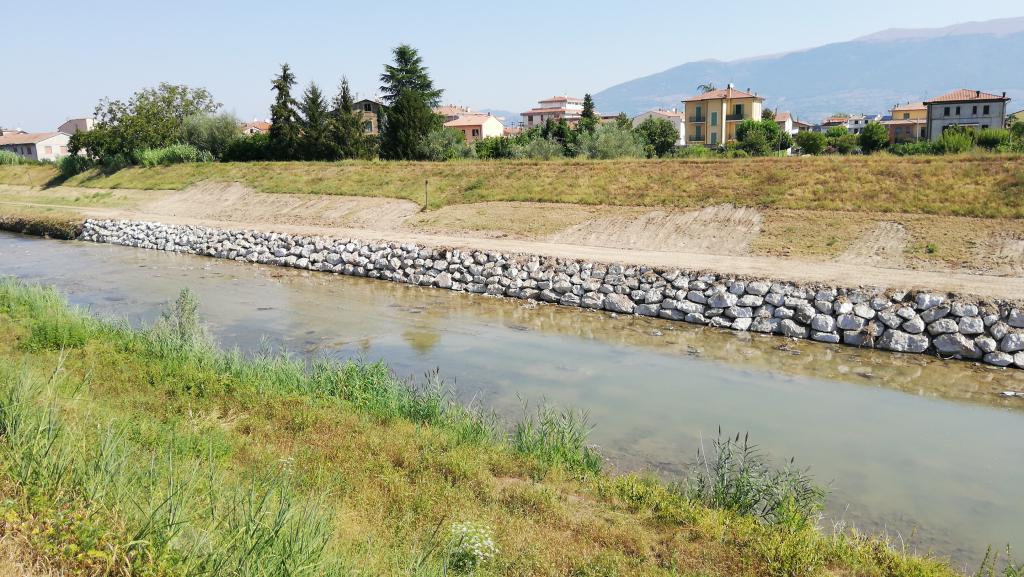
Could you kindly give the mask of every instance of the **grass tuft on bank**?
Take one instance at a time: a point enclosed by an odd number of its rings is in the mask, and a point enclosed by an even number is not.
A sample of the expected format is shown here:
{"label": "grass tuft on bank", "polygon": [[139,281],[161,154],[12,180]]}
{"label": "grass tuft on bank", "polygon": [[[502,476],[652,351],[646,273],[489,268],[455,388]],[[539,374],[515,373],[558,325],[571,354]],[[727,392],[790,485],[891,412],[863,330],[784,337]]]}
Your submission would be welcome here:
{"label": "grass tuft on bank", "polygon": [[967,154],[930,157],[867,156],[716,159],[513,161],[392,162],[370,161],[316,162],[195,163],[145,168],[126,168],[110,174],[92,170],[61,181],[55,168],[44,166],[0,166],[0,183],[33,186],[55,184],[112,189],[180,190],[203,181],[238,181],[262,192],[327,194],[392,197],[424,204],[424,184],[429,195],[428,208],[487,201],[529,201],[603,205],[689,208],[721,204],[766,208],[824,210],[1010,218],[1024,218],[1024,157],[1017,155]]}
{"label": "grass tuft on bank", "polygon": [[217,350],[202,328],[193,297],[185,291],[153,325],[139,329],[94,318],[69,306],[55,291],[4,279],[0,285],[0,381],[0,542],[18,543],[27,566],[46,566],[70,575],[456,575],[809,575],[944,576],[955,574],[943,561],[896,552],[883,540],[845,532],[822,532],[815,526],[822,495],[799,470],[771,468],[745,439],[722,438],[709,449],[700,468],[707,474],[673,486],[644,475],[610,476],[586,440],[587,424],[580,414],[544,407],[507,431],[489,413],[459,405],[436,378],[418,386],[398,379],[382,364],[301,360],[267,352],[253,357]]}

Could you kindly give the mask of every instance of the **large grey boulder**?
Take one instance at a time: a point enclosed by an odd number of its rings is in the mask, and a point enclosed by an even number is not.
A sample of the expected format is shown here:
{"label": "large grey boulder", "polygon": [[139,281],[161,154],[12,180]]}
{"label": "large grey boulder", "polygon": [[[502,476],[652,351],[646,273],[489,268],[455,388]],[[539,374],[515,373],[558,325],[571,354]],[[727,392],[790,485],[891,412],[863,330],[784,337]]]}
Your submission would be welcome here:
{"label": "large grey boulder", "polygon": [[1014,363],[1014,357],[1007,353],[995,351],[997,352],[993,352],[987,353],[983,356],[983,360],[985,363],[1001,367],[1006,367]]}
{"label": "large grey boulder", "polygon": [[999,349],[1000,351],[1008,353],[1015,353],[1020,351],[1024,351],[1024,334],[1020,333],[1008,333],[1001,339]]}
{"label": "large grey boulder", "polygon": [[837,326],[841,329],[848,331],[858,331],[864,327],[865,323],[864,319],[853,314],[842,314],[837,319]]}
{"label": "large grey boulder", "polygon": [[830,315],[820,314],[813,317],[811,321],[811,328],[815,331],[826,333],[832,333],[836,327],[836,320]]}
{"label": "large grey boulder", "polygon": [[953,319],[943,318],[931,323],[928,327],[928,331],[932,336],[943,334],[958,332],[959,328],[956,322]]}
{"label": "large grey boulder", "polygon": [[946,333],[936,337],[933,341],[936,351],[943,355],[949,355],[956,356],[967,359],[978,359],[982,357],[982,353],[978,348],[974,341],[958,333]]}
{"label": "large grey boulder", "polygon": [[628,296],[614,293],[606,295],[604,302],[604,309],[613,312],[631,314],[634,312],[636,305]]}
{"label": "large grey boulder", "polygon": [[922,353],[929,347],[929,341],[928,337],[920,334],[915,335],[892,329],[889,329],[884,332],[878,340],[876,344],[879,348],[896,352],[903,352]]}
{"label": "large grey boulder", "polygon": [[774,330],[778,333],[788,337],[799,338],[807,338],[809,333],[809,329],[796,323],[796,322],[790,319],[780,320]]}
{"label": "large grey boulder", "polygon": [[947,316],[950,311],[950,307],[947,305],[942,305],[928,309],[920,313],[920,317],[927,323],[931,323]]}
{"label": "large grey boulder", "polygon": [[917,294],[915,298],[915,305],[918,310],[926,310],[943,304],[946,300],[944,296],[940,295],[922,292]]}
{"label": "large grey boulder", "polygon": [[724,309],[735,305],[738,300],[738,296],[730,292],[720,291],[716,291],[708,298],[707,303],[711,308],[720,308]]}
{"label": "large grey boulder", "polygon": [[985,328],[982,319],[977,316],[962,316],[958,324],[958,329],[961,334],[970,335],[977,335],[985,332]]}

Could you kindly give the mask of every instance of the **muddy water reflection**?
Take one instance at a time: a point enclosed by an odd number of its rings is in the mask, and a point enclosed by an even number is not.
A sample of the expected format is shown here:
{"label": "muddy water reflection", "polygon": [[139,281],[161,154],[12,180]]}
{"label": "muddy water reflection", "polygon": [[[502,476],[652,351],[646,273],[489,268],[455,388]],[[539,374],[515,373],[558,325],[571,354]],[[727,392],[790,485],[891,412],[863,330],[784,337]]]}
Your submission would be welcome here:
{"label": "muddy water reflection", "polygon": [[184,286],[195,290],[202,303],[202,312],[223,344],[254,350],[265,336],[270,344],[302,353],[387,360],[400,374],[417,376],[437,366],[466,399],[475,398],[510,416],[519,415],[520,396],[535,402],[542,398],[588,410],[597,426],[592,437],[620,469],[652,468],[666,475],[678,474],[693,455],[701,435],[712,436],[720,425],[725,431],[750,431],[752,438],[780,458],[794,456],[832,489],[830,512],[862,527],[900,532],[910,544],[974,562],[988,543],[1023,545],[1024,527],[1024,401],[999,397],[1002,390],[1024,390],[1024,373],[950,362],[715,330],[656,320],[610,315],[364,280],[117,247],[0,235],[0,274],[56,285],[73,300],[98,312],[147,321]]}

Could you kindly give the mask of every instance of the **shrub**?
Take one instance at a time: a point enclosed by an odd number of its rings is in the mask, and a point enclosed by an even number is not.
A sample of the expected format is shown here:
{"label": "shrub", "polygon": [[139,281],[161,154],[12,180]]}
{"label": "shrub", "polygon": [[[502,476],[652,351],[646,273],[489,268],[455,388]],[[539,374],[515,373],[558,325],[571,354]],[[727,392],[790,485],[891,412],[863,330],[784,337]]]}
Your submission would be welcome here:
{"label": "shrub", "polygon": [[183,134],[184,142],[197,148],[210,152],[214,158],[222,158],[229,146],[240,134],[239,122],[232,114],[224,114],[214,115],[194,115],[186,118],[183,128]]}
{"label": "shrub", "polygon": [[677,158],[706,158],[714,155],[714,151],[707,147],[699,144],[680,147],[678,147],[672,151],[672,157]]}
{"label": "shrub", "polygon": [[615,123],[600,125],[593,133],[585,132],[579,135],[577,146],[579,155],[594,159],[609,159],[629,157],[637,158],[645,156],[644,144],[641,137],[631,129],[621,127]]}
{"label": "shrub", "polygon": [[86,157],[76,154],[72,154],[59,159],[57,163],[58,169],[62,178],[66,179],[85,171],[93,167],[95,163]]}
{"label": "shrub", "polygon": [[512,152],[513,158],[523,158],[549,160],[553,158],[564,156],[564,147],[558,142],[548,138],[539,137],[534,138],[523,144],[517,144],[512,147]]}
{"label": "shrub", "polygon": [[946,129],[938,140],[933,143],[934,151],[941,154],[957,154],[970,151],[974,147],[975,141],[975,131],[968,129],[954,126]]}
{"label": "shrub", "polygon": [[237,136],[229,142],[221,158],[222,161],[229,162],[246,162],[270,160],[272,157],[271,153],[269,136],[266,134],[259,133],[251,135],[241,135]]}
{"label": "shrub", "polygon": [[976,145],[987,150],[995,150],[1010,143],[1010,135],[1009,131],[1000,129],[984,129],[976,134]]}
{"label": "shrub", "polygon": [[806,154],[817,155],[822,153],[825,149],[827,145],[827,136],[818,132],[805,131],[797,134],[795,138],[796,145]]}
{"label": "shrub", "polygon": [[805,472],[796,469],[792,460],[780,469],[773,468],[755,445],[750,444],[748,436],[722,437],[720,430],[719,436],[713,443],[710,454],[701,448],[690,474],[687,478],[685,491],[688,497],[711,508],[728,510],[741,515],[751,515],[768,524],[789,523],[795,518],[809,520],[816,516],[823,506],[825,493],[812,482]]}
{"label": "shrub", "polygon": [[212,154],[206,150],[202,150],[190,144],[176,144],[160,148],[142,150],[137,153],[136,160],[138,164],[148,167],[186,163],[207,162],[214,160]]}
{"label": "shrub", "polygon": [[459,158],[474,158],[476,148],[466,143],[466,137],[461,131],[451,128],[441,128],[430,131],[420,144],[420,157],[426,160],[443,161]]}
{"label": "shrub", "polygon": [[934,154],[933,145],[927,141],[918,141],[914,142],[897,143],[890,146],[889,151],[891,154],[899,156],[921,155]]}
{"label": "shrub", "polygon": [[888,144],[889,133],[886,127],[878,122],[872,121],[867,124],[859,136],[859,144],[862,151],[867,154],[879,151],[885,148]]}
{"label": "shrub", "polygon": [[504,137],[489,137],[479,140],[475,144],[475,151],[477,158],[486,159],[491,159],[512,158],[514,154],[514,143],[512,139]]}
{"label": "shrub", "polygon": [[102,158],[101,164],[102,170],[106,173],[113,173],[133,165],[132,158],[125,154],[121,153],[116,153]]}
{"label": "shrub", "polygon": [[6,150],[0,150],[0,165],[16,165],[25,163],[26,159],[16,153]]}
{"label": "shrub", "polygon": [[679,132],[671,121],[661,118],[649,117],[639,124],[635,129],[645,143],[645,148],[648,152],[648,156],[655,156],[662,157],[672,152],[679,138]]}

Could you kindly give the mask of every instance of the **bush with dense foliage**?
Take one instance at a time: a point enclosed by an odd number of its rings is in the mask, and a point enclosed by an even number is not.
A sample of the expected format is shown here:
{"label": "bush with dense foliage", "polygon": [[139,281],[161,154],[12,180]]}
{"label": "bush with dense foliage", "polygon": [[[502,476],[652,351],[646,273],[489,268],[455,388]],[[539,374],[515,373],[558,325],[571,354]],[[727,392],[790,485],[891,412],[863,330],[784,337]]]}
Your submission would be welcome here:
{"label": "bush with dense foliage", "polygon": [[213,156],[207,151],[188,144],[175,144],[170,146],[139,151],[136,156],[136,163],[143,166],[148,167],[186,163],[209,162],[214,160]]}
{"label": "bush with dense foliage", "polygon": [[888,129],[883,125],[877,122],[873,121],[867,124],[860,134],[858,139],[861,150],[866,154],[870,154],[882,150],[888,146],[889,142],[889,136]]}
{"label": "bush with dense foliage", "polygon": [[976,134],[975,142],[978,146],[987,150],[995,150],[1010,144],[1011,136],[1009,131],[1000,129],[983,129]]}
{"label": "bush with dense foliage", "polygon": [[634,131],[627,128],[623,128],[614,123],[607,123],[599,126],[593,133],[585,132],[581,133],[577,140],[577,149],[580,156],[592,159],[637,158],[645,156],[645,144],[641,136]]}
{"label": "bush with dense foliage", "polygon": [[476,154],[474,147],[466,143],[465,136],[461,131],[451,128],[443,128],[432,130],[421,143],[420,157],[425,160],[444,161],[462,158],[474,158]]}
{"label": "bush with dense foliage", "polygon": [[679,131],[671,121],[663,118],[648,117],[634,128],[644,141],[647,157],[662,157],[671,153],[679,139]]}
{"label": "bush with dense foliage", "polygon": [[84,156],[75,154],[77,155],[70,155],[60,158],[57,162],[58,168],[61,178],[66,179],[83,172],[95,166],[95,162]]}
{"label": "bush with dense foliage", "polygon": [[740,123],[736,130],[736,136],[738,143],[737,149],[742,151],[751,156],[766,156],[778,153],[793,147],[793,140],[791,135],[782,131],[776,122],[771,119],[756,120],[748,119]]}
{"label": "bush with dense foliage", "polygon": [[268,134],[259,133],[250,135],[239,135],[230,142],[225,150],[221,159],[226,162],[246,162],[271,160],[273,158]]}
{"label": "bush with dense foliage", "polygon": [[817,155],[823,153],[828,144],[826,135],[819,132],[807,131],[797,133],[795,137],[795,144],[806,154]]}
{"label": "bush with dense foliage", "polygon": [[968,128],[956,126],[950,126],[945,129],[939,139],[932,143],[932,148],[933,152],[941,154],[957,154],[967,152],[974,148],[975,144],[975,139],[977,134],[975,130]]}
{"label": "bush with dense foliage", "polygon": [[199,149],[206,150],[216,159],[221,159],[232,142],[241,135],[239,121],[231,114],[224,113],[216,115],[196,115],[189,117],[185,120],[183,132],[183,142]]}

